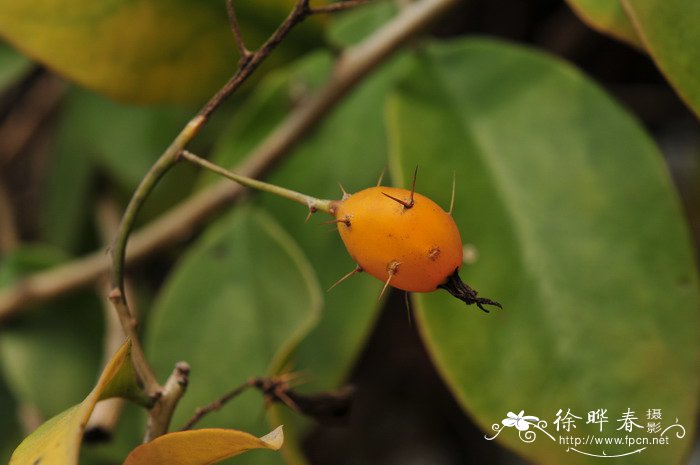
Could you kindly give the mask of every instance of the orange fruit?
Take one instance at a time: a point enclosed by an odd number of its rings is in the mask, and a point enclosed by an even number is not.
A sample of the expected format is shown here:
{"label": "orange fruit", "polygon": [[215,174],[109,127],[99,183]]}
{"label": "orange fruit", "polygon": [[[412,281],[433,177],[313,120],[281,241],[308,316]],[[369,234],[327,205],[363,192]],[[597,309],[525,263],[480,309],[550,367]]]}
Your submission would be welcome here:
{"label": "orange fruit", "polygon": [[379,186],[369,188],[348,196],[335,204],[333,211],[340,235],[349,253],[363,271],[398,289],[416,292],[430,292],[440,288],[445,289],[468,304],[476,303],[484,312],[483,304],[501,306],[497,302],[476,297],[476,292],[461,281],[458,274],[463,254],[461,236],[452,216],[427,197],[405,189]]}
{"label": "orange fruit", "polygon": [[385,282],[393,275],[390,284],[394,287],[407,291],[428,292],[436,290],[462,264],[462,244],[460,234],[452,217],[433,201],[417,193],[414,194],[414,206],[408,208],[383,194],[410,202],[411,192],[405,189],[385,187],[372,187],[351,195],[338,206],[335,214],[340,235],[350,255],[364,271]]}

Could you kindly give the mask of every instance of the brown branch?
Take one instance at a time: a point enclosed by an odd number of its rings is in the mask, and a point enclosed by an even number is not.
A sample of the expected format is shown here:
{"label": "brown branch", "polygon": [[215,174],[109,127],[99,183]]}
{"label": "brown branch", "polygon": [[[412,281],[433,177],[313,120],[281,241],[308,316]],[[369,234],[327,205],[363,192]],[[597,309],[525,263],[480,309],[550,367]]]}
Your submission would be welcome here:
{"label": "brown branch", "polygon": [[198,407],[195,411],[195,413],[180,430],[181,431],[189,430],[205,416],[210,413],[217,411],[223,407],[228,402],[241,394],[250,388],[255,386],[258,381],[256,378],[251,378],[241,385],[235,388],[204,407]]}
{"label": "brown branch", "polygon": [[[259,178],[324,118],[343,96],[376,67],[392,52],[435,19],[456,4],[459,0],[421,0],[407,7],[395,18],[366,39],[341,55],[329,80],[319,92],[294,109],[260,145],[247,157],[245,162],[235,168],[236,172],[249,177]],[[237,198],[245,189],[224,180],[213,186],[201,191],[131,236],[127,257],[129,263],[134,263],[187,239],[206,221],[215,213]],[[90,284],[108,271],[110,262],[103,251],[96,252],[61,266],[35,274],[0,292],[0,322],[8,319],[24,307],[44,301]]]}
{"label": "brown branch", "polygon": [[366,4],[371,2],[371,0],[346,0],[342,1],[328,5],[317,7],[310,7],[309,12],[311,14],[322,14],[333,13],[353,8],[360,5]]}
{"label": "brown branch", "polygon": [[[295,26],[302,22],[309,14],[308,0],[298,0],[289,15],[265,42],[252,54],[248,53],[248,58],[240,60],[238,69],[234,75],[209,101],[197,114],[205,120],[234,92],[239,88],[264,60],[281,42]],[[244,51],[242,58],[247,50],[243,44],[243,40],[241,36],[232,3],[227,1],[230,22],[234,31],[234,37],[240,49]]]}
{"label": "brown branch", "polygon": [[251,388],[255,388],[263,395],[266,405],[282,402],[297,413],[311,417],[319,421],[327,422],[340,420],[347,415],[355,396],[355,388],[351,386],[346,386],[336,391],[329,391],[310,394],[302,394],[292,389],[292,382],[299,379],[299,373],[286,373],[278,376],[249,378],[246,382],[220,397],[204,407],[197,408],[194,414],[179,431],[189,430],[205,416],[220,409],[227,403]]}
{"label": "brown branch", "polygon": [[162,395],[154,406],[149,412],[148,426],[144,440],[144,442],[148,442],[157,437],[167,433],[175,407],[185,392],[189,381],[190,366],[185,362],[178,362],[176,366],[162,389]]}
{"label": "brown branch", "polygon": [[240,55],[239,66],[250,57],[251,53],[245,45],[233,4],[233,0],[227,0],[226,5],[230,26],[237,47]]}

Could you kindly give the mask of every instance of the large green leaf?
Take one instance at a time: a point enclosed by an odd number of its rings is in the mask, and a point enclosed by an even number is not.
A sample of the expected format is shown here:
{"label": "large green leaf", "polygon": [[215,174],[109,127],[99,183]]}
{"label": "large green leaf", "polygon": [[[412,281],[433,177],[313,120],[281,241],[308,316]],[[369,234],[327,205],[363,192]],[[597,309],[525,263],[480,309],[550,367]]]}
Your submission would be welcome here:
{"label": "large green leaf", "polygon": [[[0,34],[26,53],[82,85],[120,100],[148,103],[163,102],[200,102],[214,92],[234,69],[237,57],[223,1],[143,0],[128,1],[45,0],[30,2],[0,0]],[[285,16],[294,2],[289,0],[235,2],[247,45],[257,47]],[[311,34],[295,35],[298,45],[310,45]]]}
{"label": "large green leaf", "polygon": [[[147,335],[147,353],[160,377],[165,377],[177,360],[186,360],[192,367],[191,384],[174,417],[174,427],[179,427],[194,413],[195,408],[209,403],[252,376],[273,375],[279,373],[298,342],[318,319],[322,303],[322,297],[314,273],[302,253],[285,232],[268,216],[249,208],[241,208],[218,221],[188,252],[177,267],[156,304]],[[207,417],[199,426],[233,427],[256,434],[266,430],[262,398],[258,393],[247,392],[220,413]],[[240,464],[262,459],[268,461],[282,459],[252,454],[235,461]]]}
{"label": "large green leaf", "polygon": [[695,113],[700,116],[700,49],[697,45],[700,41],[700,2],[680,0],[620,0],[651,56],[678,93]]}
{"label": "large green leaf", "polygon": [[566,0],[571,7],[579,16],[583,20],[593,28],[636,47],[640,49],[644,48],[633,26],[627,17],[623,8],[618,0]]}
{"label": "large green leaf", "polygon": [[[406,65],[407,56],[389,62],[361,85],[295,150],[267,178],[271,182],[322,198],[340,198],[339,182],[351,193],[375,184],[386,163],[386,137],[381,102],[397,75]],[[320,322],[302,343],[296,356],[297,366],[311,373],[308,389],[332,389],[346,376],[363,344],[380,306],[377,300],[382,284],[368,276],[361,275],[348,280],[326,294],[325,309]],[[254,146],[278,123],[293,104],[290,95],[293,89],[314,89],[330,69],[330,56],[317,54],[264,82],[251,102],[232,123],[216,150],[213,159],[224,166],[231,166]],[[309,258],[325,290],[339,279],[355,267],[334,228],[318,224],[327,220],[319,213],[305,224],[306,209],[268,194],[260,194],[260,201],[297,241]]]}
{"label": "large green leaf", "polygon": [[[66,297],[41,307],[27,310],[26,314],[4,325],[0,333],[0,367],[15,398],[20,402],[37,407],[44,416],[49,417],[80,401],[93,384],[100,366],[102,317],[101,305],[98,299],[88,294],[79,294]],[[24,275],[61,263],[67,258],[54,248],[37,245],[27,245],[6,256],[0,264],[0,286],[14,282]]]}
{"label": "large green leaf", "polygon": [[[688,431],[682,441],[669,431],[670,445],[648,447],[623,463],[678,464],[691,446],[697,407],[699,350],[698,285],[689,238],[679,205],[658,150],[636,122],[605,94],[570,66],[538,53],[489,40],[470,40],[432,46],[387,105],[395,173],[406,183],[417,163],[421,168],[416,189],[447,205],[452,171],[457,171],[455,218],[465,242],[475,245],[479,260],[462,268],[462,277],[483,295],[502,302],[504,308],[488,315],[465,305],[443,291],[416,296],[420,330],[438,369],[462,405],[491,437],[508,412],[532,414],[548,422],[547,431],[558,437],[554,421],[559,408],[581,417],[571,436],[623,437],[618,420],[629,407],[645,427],[648,409],[662,409],[664,429],[677,419]],[[520,441],[516,428],[505,428],[497,439],[537,463],[595,464],[602,459],[578,454],[532,427],[538,438],[530,444]],[[611,455],[630,452],[641,447],[578,445],[583,452]],[[601,434],[595,424],[586,424],[588,412],[606,408],[609,421]],[[628,435],[651,438],[643,429]]]}

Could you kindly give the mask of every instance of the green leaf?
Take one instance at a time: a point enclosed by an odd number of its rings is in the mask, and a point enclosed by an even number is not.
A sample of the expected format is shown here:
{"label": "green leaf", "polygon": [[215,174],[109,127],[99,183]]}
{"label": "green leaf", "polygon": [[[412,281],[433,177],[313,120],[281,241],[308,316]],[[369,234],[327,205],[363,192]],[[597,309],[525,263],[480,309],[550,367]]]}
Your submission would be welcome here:
{"label": "green leaf", "polygon": [[[29,3],[12,0],[0,0],[0,34],[26,53],[78,83],[118,100],[145,103],[200,103],[217,89],[233,71],[237,60],[235,45],[229,26],[224,2],[217,1],[147,0],[128,1],[42,0]],[[290,0],[268,0],[264,2],[237,2],[236,6],[246,42],[252,48],[257,47],[286,15],[294,2]],[[312,44],[315,26],[300,26],[306,33],[294,34],[292,42],[303,49]]]}
{"label": "green leaf", "polygon": [[122,370],[123,366],[131,363],[130,354],[131,343],[127,340],[113,356],[103,372],[94,388],[82,402],[59,414],[43,424],[29,436],[17,447],[10,460],[10,465],[36,465],[40,464],[61,465],[73,465],[78,463],[80,445],[85,426],[95,405],[99,399],[103,398],[103,392],[110,389],[110,383],[118,373]]}
{"label": "green leaf", "polygon": [[[649,447],[632,462],[639,464],[679,464],[689,449],[697,411],[699,346],[698,283],[688,232],[676,196],[657,148],[634,120],[597,87],[569,65],[535,52],[489,40],[467,40],[430,47],[387,106],[394,170],[407,183],[415,166],[420,165],[417,189],[446,206],[449,202],[449,181],[455,169],[457,186],[454,216],[464,239],[478,250],[478,261],[462,266],[461,276],[484,296],[500,301],[504,308],[488,314],[466,306],[443,291],[416,295],[419,327],[437,368],[461,404],[491,437],[508,412],[521,412],[548,421],[548,430],[558,437],[553,421],[559,408],[582,417],[573,435],[585,438],[587,434],[619,436],[617,419],[630,407],[645,426],[647,409],[662,408],[664,428],[678,418],[689,434],[684,441],[669,433],[671,445]],[[600,459],[575,453],[540,433],[531,445],[520,440],[515,428],[505,428],[497,439],[536,463],[596,464]],[[587,412],[606,408],[610,422],[600,434],[597,425],[586,425]],[[633,448],[604,446],[606,454],[630,452]],[[602,447],[580,446],[582,451],[602,454]]]}
{"label": "green leaf", "polygon": [[636,1],[620,0],[652,58],[674,88],[696,115],[700,116],[700,60],[700,50],[697,46],[700,41],[700,2],[679,0],[640,0]]}
{"label": "green leaf", "polygon": [[[341,194],[338,182],[351,192],[375,185],[386,164],[386,137],[381,102],[396,77],[407,64],[407,56],[394,58],[359,86],[268,177],[269,182],[322,198],[339,198]],[[302,343],[296,357],[296,366],[313,374],[307,389],[314,390],[333,389],[349,372],[371,328],[380,305],[377,301],[382,284],[368,276],[358,276],[344,282],[325,295],[325,309],[319,323]],[[212,160],[224,166],[233,166],[271,131],[293,105],[293,89],[315,89],[330,70],[331,61],[329,55],[318,53],[264,81],[247,106],[243,108],[215,149]],[[260,201],[294,238],[309,258],[325,290],[355,266],[334,229],[320,224],[327,219],[316,214],[308,223],[303,222],[308,212],[305,208],[268,194],[259,194]]]}
{"label": "green leaf", "polygon": [[[178,360],[186,360],[192,367],[191,383],[175,414],[173,426],[177,428],[186,422],[198,406],[206,405],[251,377],[277,374],[283,369],[298,342],[318,319],[323,300],[316,278],[306,259],[294,242],[271,218],[251,208],[240,208],[216,222],[188,252],[174,271],[156,303],[146,337],[147,353],[157,373],[164,377]],[[207,416],[200,426],[226,426],[256,433],[268,429],[262,423],[264,412],[262,396],[255,392],[247,392],[220,413]],[[257,453],[237,459],[238,463],[257,459]],[[280,460],[265,456],[263,460]]]}
{"label": "green leaf", "polygon": [[260,449],[279,450],[284,440],[283,432],[281,426],[265,436],[258,438],[242,431],[226,429],[204,429],[174,432],[161,436],[150,442],[137,447],[127,458],[123,465],[149,465],[161,463],[167,463],[173,465],[209,465],[254,449]]}
{"label": "green leaf", "polygon": [[639,49],[643,50],[644,46],[627,16],[619,0],[567,0],[570,6],[579,17],[591,27],[601,32],[609,35],[617,39],[625,42]]}
{"label": "green leaf", "polygon": [[31,61],[19,53],[14,50],[5,43],[0,41],[0,93],[13,84],[24,74],[29,71],[31,65]]}
{"label": "green leaf", "polygon": [[[79,294],[60,299],[39,308],[29,309],[25,314],[4,326],[0,335],[0,366],[9,387],[18,401],[36,406],[47,418],[63,410],[65,406],[77,403],[93,384],[100,365],[102,313],[101,305],[97,298],[89,294]],[[67,257],[55,249],[45,246],[34,245],[21,247],[3,259],[0,265],[0,286],[14,282],[22,276],[63,262]],[[52,389],[46,388],[48,382]]]}

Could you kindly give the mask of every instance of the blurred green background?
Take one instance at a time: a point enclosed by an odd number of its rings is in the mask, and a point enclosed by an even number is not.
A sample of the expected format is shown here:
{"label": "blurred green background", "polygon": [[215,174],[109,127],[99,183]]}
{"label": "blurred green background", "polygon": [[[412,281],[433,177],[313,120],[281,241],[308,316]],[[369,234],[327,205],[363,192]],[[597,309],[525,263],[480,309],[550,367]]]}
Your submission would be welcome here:
{"label": "blurred green background", "polygon": [[[321,198],[340,198],[339,182],[351,193],[373,185],[386,169],[385,184],[408,186],[415,166],[420,166],[416,189],[448,209],[452,175],[456,175],[455,217],[466,248],[462,277],[482,294],[500,301],[505,308],[487,315],[440,292],[412,296],[408,313],[402,291],[377,300],[382,284],[367,275],[356,276],[329,292],[325,290],[354,267],[337,234],[318,214],[305,224],[306,209],[266,194],[251,193],[168,248],[130,268],[128,278],[142,319],[145,351],[162,381],[179,359],[192,364],[191,385],[172,422],[178,428],[200,407],[252,376],[277,374],[291,368],[306,374],[300,392],[313,393],[353,384],[358,393],[350,415],[339,423],[321,424],[278,406],[267,413],[261,395],[249,391],[201,424],[264,433],[284,421],[288,439],[281,455],[259,450],[234,459],[230,463],[501,464],[700,463],[696,430],[700,367],[697,264],[700,229],[700,133],[696,116],[700,86],[697,78],[700,9],[679,2],[473,0],[462,2],[419,40],[392,56],[347,96],[311,134],[266,173],[265,180]],[[237,61],[222,2],[173,0],[89,4],[80,0],[44,1],[36,5],[0,0],[0,157],[0,286],[11,286],[25,276],[108,246],[109,216],[123,208],[150,165],[234,67]],[[0,460],[6,458],[31,428],[85,398],[100,371],[105,323],[100,282],[0,323]],[[220,109],[189,149],[226,167],[236,166],[290,113],[332,76],[334,53],[361,40],[397,14],[402,2],[382,1],[341,14],[307,21],[294,31],[248,84]],[[618,418],[631,408],[644,426],[633,434],[648,438],[646,411],[661,408],[663,428],[676,421],[685,427],[686,436],[620,459],[594,457],[571,451],[540,433],[534,442],[524,442],[515,429],[493,429],[511,412],[538,416],[552,433],[559,408],[582,417],[574,433],[580,438],[598,432],[598,425],[585,424],[588,411],[608,409],[607,435],[620,437]],[[166,175],[140,213],[137,224],[143,225],[219,179],[182,163]],[[111,443],[85,443],[81,464],[119,464],[142,436],[145,417],[138,407],[128,406]],[[237,2],[243,32],[251,48],[260,43],[285,15],[292,1]],[[606,454],[625,454],[635,447],[611,446]],[[580,448],[601,455],[601,447]]]}

